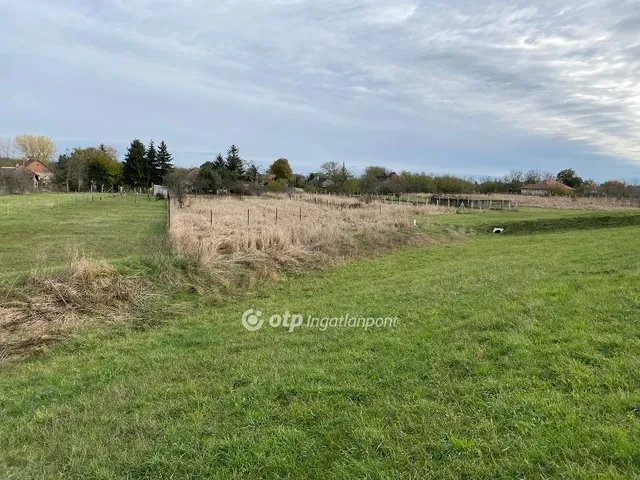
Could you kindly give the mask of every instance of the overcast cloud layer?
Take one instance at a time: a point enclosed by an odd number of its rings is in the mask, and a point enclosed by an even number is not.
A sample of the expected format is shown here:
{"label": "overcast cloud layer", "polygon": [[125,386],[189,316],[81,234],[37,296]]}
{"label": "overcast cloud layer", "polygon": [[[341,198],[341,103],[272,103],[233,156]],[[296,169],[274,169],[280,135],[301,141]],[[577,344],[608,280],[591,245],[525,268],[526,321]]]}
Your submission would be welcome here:
{"label": "overcast cloud layer", "polygon": [[574,166],[585,178],[640,178],[640,1],[541,1],[533,2],[454,0],[439,2],[411,0],[0,0],[0,136],[31,132],[49,135],[63,148],[100,142],[113,144],[122,151],[131,138],[166,140],[181,165],[199,165],[233,142],[239,145],[244,156],[265,164],[281,156],[288,157],[297,171],[309,172],[327,160],[345,161],[355,170],[372,163],[393,168],[496,176],[512,169],[538,168],[553,171]]}

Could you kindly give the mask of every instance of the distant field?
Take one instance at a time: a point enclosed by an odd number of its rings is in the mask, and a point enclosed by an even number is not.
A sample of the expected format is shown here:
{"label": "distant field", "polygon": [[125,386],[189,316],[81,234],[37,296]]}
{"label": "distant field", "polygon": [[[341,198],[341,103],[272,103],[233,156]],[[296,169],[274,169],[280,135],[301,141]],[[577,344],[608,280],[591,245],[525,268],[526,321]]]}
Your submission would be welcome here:
{"label": "distant field", "polygon": [[[513,208],[529,207],[549,209],[557,209],[577,211],[583,210],[594,211],[604,211],[634,209],[640,209],[640,199],[605,197],[584,197],[552,196],[545,197],[539,196],[507,194],[491,194],[487,195],[479,194],[449,194],[442,197],[461,198],[479,200],[510,201]],[[408,194],[400,196],[400,202],[414,202],[421,203],[426,201],[433,194]],[[379,198],[386,198],[388,202],[398,201],[398,198],[394,196],[383,196]]]}
{"label": "distant field", "polygon": [[629,209],[610,211],[568,210],[522,207],[517,211],[485,211],[469,210],[465,213],[434,217],[433,222],[443,226],[448,224],[475,227],[486,230],[490,227],[506,227],[506,234],[518,231],[518,227],[527,226],[527,231],[532,232],[546,227],[550,230],[566,229],[594,228],[605,227],[608,221],[612,226],[633,225],[640,226],[640,209]]}
{"label": "distant field", "polygon": [[[560,210],[522,209],[518,212],[475,212],[470,214],[418,216],[418,231],[439,236],[439,243],[408,248],[319,272],[285,276],[228,299],[167,291],[150,299],[155,303],[134,312],[138,320],[162,320],[161,328],[117,331],[113,334],[83,332],[43,356],[0,366],[0,478],[372,478],[456,479],[461,478],[629,478],[640,477],[640,212],[572,212]],[[74,239],[113,261],[139,254],[145,245],[157,243],[163,232],[165,204],[112,198],[107,216],[97,202],[50,207],[58,222],[29,211],[7,221],[13,240],[2,239],[1,261],[12,260],[4,245],[20,253],[13,269],[29,268],[28,248],[14,245],[26,237],[17,233],[32,228],[32,243],[45,242],[50,227],[59,243]],[[266,325],[255,333],[242,328],[241,317],[247,308],[263,311],[263,317],[288,312],[321,317],[398,317],[396,328],[299,328],[291,332]],[[492,225],[506,227],[504,235],[453,236],[459,231],[487,232]],[[124,229],[135,233],[91,240],[95,231]]]}
{"label": "distant field", "polygon": [[89,194],[33,194],[24,196],[16,195],[0,196],[0,277],[42,268],[63,266],[75,253],[112,260],[136,257],[157,248],[163,239],[166,222],[166,202],[148,201],[146,197],[125,197],[94,194],[92,202]]}

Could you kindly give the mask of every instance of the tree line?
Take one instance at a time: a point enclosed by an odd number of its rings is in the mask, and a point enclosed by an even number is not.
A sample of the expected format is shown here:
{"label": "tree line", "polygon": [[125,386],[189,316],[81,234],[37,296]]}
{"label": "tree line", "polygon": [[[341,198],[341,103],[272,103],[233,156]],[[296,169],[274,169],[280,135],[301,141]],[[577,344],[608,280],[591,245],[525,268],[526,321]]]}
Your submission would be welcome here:
{"label": "tree line", "polygon": [[163,140],[157,148],[152,140],[147,148],[140,140],[134,139],[128,148],[123,163],[119,159],[119,155],[115,148],[102,144],[98,147],[78,148],[59,156],[57,162],[52,162],[50,166],[55,178],[55,184],[64,186],[67,191],[95,188],[119,188],[123,187],[147,189],[153,184],[160,184],[165,176],[173,169],[173,158]]}
{"label": "tree line", "polygon": [[55,142],[47,137],[34,135],[19,135],[12,139],[4,139],[0,137],[0,166],[4,167],[0,173],[4,186],[8,186],[10,191],[24,192],[32,188],[34,183],[29,172],[22,168],[30,161],[38,161],[45,165],[52,174],[52,178],[48,179],[50,186],[67,191],[89,190],[93,188],[108,189],[125,187],[147,189],[153,184],[161,184],[166,175],[173,170],[173,158],[164,140],[157,147],[152,140],[147,147],[138,139],[133,140],[126,153],[124,161],[120,161],[119,154],[114,147],[103,144],[95,147],[75,148],[59,155],[57,160],[53,160],[56,150]]}
{"label": "tree line", "polygon": [[[627,183],[621,180],[611,180],[599,184],[593,180],[581,178],[574,169],[566,169],[556,173],[534,170],[525,171],[513,170],[503,177],[467,178],[451,175],[438,175],[405,171],[395,172],[384,166],[367,166],[361,175],[356,175],[343,163],[332,161],[323,163],[318,171],[304,175],[295,173],[286,157],[277,159],[265,170],[255,163],[242,158],[239,147],[231,144],[224,155],[219,152],[216,157],[193,169],[174,168],[173,159],[164,140],[158,146],[151,140],[147,146],[138,139],[132,141],[122,162],[115,148],[102,144],[96,147],[76,148],[58,156],[57,161],[53,161],[56,149],[55,143],[49,138],[35,135],[19,135],[12,139],[0,139],[0,166],[12,167],[30,160],[42,161],[53,173],[53,185],[68,191],[87,190],[92,186],[110,188],[115,185],[148,190],[152,184],[166,184],[179,185],[179,190],[187,192],[260,194],[266,192],[288,192],[298,189],[310,192],[348,193],[398,195],[404,193],[482,194],[501,193],[517,193],[525,185],[536,184],[546,179],[553,179],[573,188],[578,195],[604,195],[622,197],[640,197],[640,185]],[[22,191],[31,185],[31,179],[20,177],[19,172],[3,169],[0,175],[5,183],[14,182]]]}

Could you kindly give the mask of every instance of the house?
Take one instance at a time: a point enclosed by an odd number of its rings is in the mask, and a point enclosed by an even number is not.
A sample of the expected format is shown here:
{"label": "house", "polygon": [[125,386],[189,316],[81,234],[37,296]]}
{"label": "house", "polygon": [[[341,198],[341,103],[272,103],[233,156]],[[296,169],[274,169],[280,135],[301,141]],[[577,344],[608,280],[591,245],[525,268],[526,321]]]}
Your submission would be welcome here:
{"label": "house", "polygon": [[310,181],[317,187],[324,188],[328,188],[332,186],[333,186],[334,182],[330,179],[328,177],[320,176],[316,176]]}
{"label": "house", "polygon": [[2,172],[7,173],[24,174],[29,180],[33,182],[33,188],[35,189],[50,184],[53,179],[54,175],[44,163],[37,160],[28,160],[23,165],[17,164],[13,167],[2,167]]}
{"label": "house", "polygon": [[33,173],[38,182],[42,182],[46,184],[50,183],[54,176],[50,169],[43,163],[37,160],[30,160],[25,163],[23,167],[29,171]]}
{"label": "house", "polygon": [[521,195],[542,196],[549,196],[553,194],[567,194],[574,191],[574,189],[562,183],[552,179],[548,179],[536,184],[526,185],[520,188]]}

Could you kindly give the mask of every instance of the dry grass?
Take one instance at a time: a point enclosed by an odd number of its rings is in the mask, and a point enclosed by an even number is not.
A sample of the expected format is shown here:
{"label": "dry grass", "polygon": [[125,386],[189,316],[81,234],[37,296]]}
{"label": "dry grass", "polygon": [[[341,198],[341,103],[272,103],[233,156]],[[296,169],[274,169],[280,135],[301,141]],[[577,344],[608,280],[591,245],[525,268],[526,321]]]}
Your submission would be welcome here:
{"label": "dry grass", "polygon": [[291,198],[280,196],[250,197],[206,197],[192,198],[185,209],[173,208],[170,235],[171,244],[175,251],[195,258],[200,264],[220,273],[223,279],[238,265],[248,266],[255,271],[272,277],[278,269],[300,266],[313,267],[325,265],[375,249],[387,249],[395,245],[428,240],[424,236],[411,232],[413,219],[429,214],[434,215],[453,211],[432,206],[391,205],[361,201],[352,198],[302,195]]}
{"label": "dry grass", "polygon": [[[526,195],[496,194],[485,195],[483,194],[452,194],[443,196],[466,198],[477,200],[509,200],[515,205],[522,207],[532,207],[577,210],[592,210],[596,211],[611,210],[637,209],[640,208],[640,199],[620,199],[612,197],[585,197],[553,196],[545,197]],[[430,197],[434,194],[411,194],[408,196],[423,197]]]}
{"label": "dry grass", "polygon": [[509,200],[516,203],[520,206],[526,206],[546,208],[586,210],[609,210],[632,209],[640,208],[640,200],[634,199],[625,199],[594,197],[565,197],[557,196],[543,197],[524,195],[493,195],[489,198]]}
{"label": "dry grass", "polygon": [[123,277],[111,266],[103,261],[90,260],[76,255],[65,269],[54,275],[41,275],[36,272],[28,279],[27,284],[19,289],[14,286],[5,286],[3,297],[0,297],[0,360],[11,356],[20,355],[29,350],[35,350],[63,338],[66,331],[79,325],[89,316],[98,314],[105,318],[111,314],[119,316],[117,307],[141,296],[146,290],[147,285],[140,279]]}

